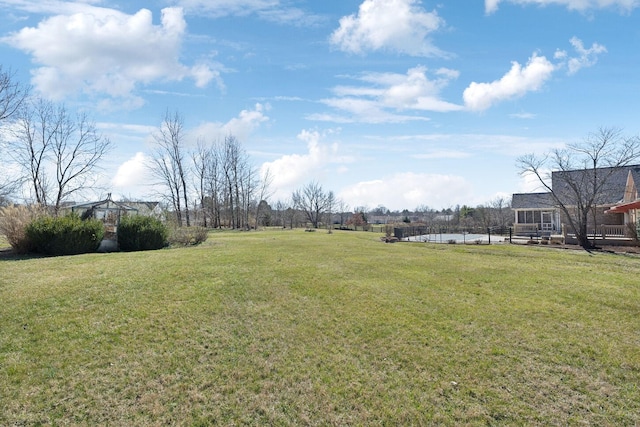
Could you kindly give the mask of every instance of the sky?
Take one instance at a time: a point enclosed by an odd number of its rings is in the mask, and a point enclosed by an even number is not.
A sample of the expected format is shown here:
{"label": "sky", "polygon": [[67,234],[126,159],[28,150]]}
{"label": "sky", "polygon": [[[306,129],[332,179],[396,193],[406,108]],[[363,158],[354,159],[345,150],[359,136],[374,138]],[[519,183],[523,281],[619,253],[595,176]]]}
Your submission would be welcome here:
{"label": "sky", "polygon": [[441,209],[462,205],[477,206],[514,193],[540,190],[536,182],[519,174],[517,157],[579,142],[602,127],[616,127],[629,136],[640,134],[640,0],[196,0],[126,1],[0,0],[0,64],[42,96],[65,104],[67,108],[86,112],[115,147],[104,160],[104,189],[117,197],[148,199],[153,194],[151,173],[145,166],[153,149],[153,137],[167,111],[180,113],[184,120],[189,150],[200,140],[212,142],[233,134],[241,143],[256,168],[273,176],[271,202],[288,200],[293,191],[315,181],[353,207],[413,209],[419,206]]}

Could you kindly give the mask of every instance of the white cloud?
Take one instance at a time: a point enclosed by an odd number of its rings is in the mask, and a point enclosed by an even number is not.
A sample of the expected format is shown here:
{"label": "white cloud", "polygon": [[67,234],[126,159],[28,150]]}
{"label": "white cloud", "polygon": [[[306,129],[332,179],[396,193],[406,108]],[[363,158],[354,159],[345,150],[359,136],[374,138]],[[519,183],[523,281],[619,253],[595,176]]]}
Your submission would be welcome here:
{"label": "white cloud", "polygon": [[40,66],[32,72],[32,82],[39,91],[52,98],[61,98],[72,93],[82,92],[92,95],[106,95],[113,98],[124,99],[135,97],[133,93],[137,85],[161,81],[178,81],[188,77],[194,79],[198,87],[203,87],[212,80],[219,79],[219,73],[207,64],[201,63],[191,68],[180,62],[181,44],[186,32],[186,25],[181,8],[166,8],[162,10],[161,25],[153,25],[152,14],[147,8],[130,15],[111,9],[83,6],[82,11],[67,15],[56,15],[43,20],[35,27],[27,27],[4,38],[3,41],[32,55],[34,63]]}
{"label": "white cloud", "polygon": [[414,155],[411,157],[418,159],[430,160],[435,159],[461,159],[471,157],[472,155],[471,153],[466,151],[448,150],[435,150],[428,152]]}
{"label": "white cloud", "polygon": [[539,90],[550,77],[557,67],[543,56],[537,56],[535,53],[529,60],[526,66],[522,67],[518,62],[512,62],[512,68],[501,79],[488,83],[482,83],[472,82],[463,93],[463,97],[466,107],[471,110],[478,111],[486,110],[496,103],[505,100],[520,97],[530,92]]}
{"label": "white cloud", "polygon": [[78,0],[74,1],[54,0],[0,0],[0,7],[14,9],[36,14],[70,14],[89,11],[96,9],[95,5],[101,4],[104,0]]}
{"label": "white cloud", "polygon": [[[535,174],[531,173],[524,173],[520,175],[520,180],[518,184],[518,192],[523,193],[548,192],[548,191],[541,182],[539,178]],[[550,170],[541,170],[541,176],[544,179],[551,176]],[[545,182],[549,185],[550,185],[550,182]]]}
{"label": "white cloud", "polygon": [[523,119],[532,119],[536,118],[537,115],[532,113],[522,112],[520,113],[514,113],[509,115],[510,118]]}
{"label": "white cloud", "polygon": [[362,182],[346,187],[339,192],[338,196],[344,200],[348,200],[351,206],[376,206],[381,204],[393,210],[427,204],[431,206],[447,206],[451,204],[461,204],[466,203],[474,197],[471,183],[462,177],[454,175],[447,175],[407,172],[409,173],[399,173],[376,180]]}
{"label": "white cloud", "polygon": [[257,103],[252,110],[242,110],[237,117],[233,118],[226,123],[216,122],[205,122],[189,132],[192,140],[196,142],[198,138],[204,138],[208,141],[222,140],[225,136],[233,135],[240,141],[246,140],[253,131],[263,123],[268,121],[269,117],[265,114],[271,106]]}
{"label": "white cloud", "polygon": [[299,26],[305,26],[316,25],[324,20],[321,16],[308,13],[301,9],[288,6],[279,0],[179,0],[178,4],[183,7],[189,14],[200,15],[204,14],[213,18],[217,18],[234,15],[241,16],[255,15],[264,20],[280,24]]}
{"label": "white cloud", "polygon": [[149,174],[148,165],[149,160],[144,153],[138,151],[135,156],[122,163],[118,168],[116,173],[111,182],[114,188],[114,190],[124,194],[134,193],[138,194],[140,189],[144,185],[143,183],[148,182]]}
{"label": "white cloud", "polygon": [[187,10],[194,11],[199,11],[205,13],[213,17],[221,17],[231,15],[248,15],[260,11],[272,9],[280,4],[280,0],[180,0],[178,3]]}
{"label": "white cloud", "polygon": [[554,5],[564,6],[571,10],[584,11],[590,9],[617,8],[623,12],[629,12],[640,5],[640,0],[485,0],[485,13],[490,14],[496,12],[500,3],[507,1],[510,3],[523,5],[536,4],[541,6]]}
{"label": "white cloud", "polygon": [[341,50],[351,53],[360,54],[370,51],[375,51],[379,50],[397,52],[414,56],[448,56],[432,44],[428,37],[432,33],[444,26],[444,20],[438,16],[436,11],[428,12],[421,8],[418,0],[365,0],[360,6],[358,13],[341,18],[339,28],[333,32],[330,38],[330,42]]}
{"label": "white cloud", "polygon": [[338,143],[321,143],[322,139],[330,135],[333,131],[324,132],[304,130],[297,137],[306,144],[307,150],[306,154],[297,154],[285,155],[273,161],[264,163],[261,167],[261,172],[264,176],[267,169],[273,178],[272,185],[274,192],[273,200],[287,200],[293,191],[311,180],[317,180],[327,173],[327,169],[330,164],[348,162],[352,160],[340,156]]}
{"label": "white cloud", "polygon": [[[564,50],[557,50],[554,55],[554,59],[558,62],[553,63],[543,56],[538,56],[535,52],[524,67],[513,60],[511,69],[500,79],[489,83],[482,83],[472,82],[465,90],[463,94],[464,103],[467,108],[474,111],[482,111],[501,101],[520,97],[529,92],[538,91],[550,79],[554,72],[566,66],[571,76],[581,69],[595,65],[600,54],[607,52],[606,47],[594,42],[590,48],[585,48],[582,40],[576,37],[571,37],[570,42],[578,56],[572,57]],[[519,115],[515,114],[511,117],[526,118],[531,118],[531,115]]]}
{"label": "white cloud", "polygon": [[328,120],[373,123],[395,123],[413,120],[429,120],[425,117],[398,113],[405,111],[415,111],[419,112],[430,111],[444,112],[462,110],[461,106],[440,99],[440,91],[454,79],[458,77],[458,72],[454,70],[442,69],[434,71],[435,78],[431,79],[427,76],[428,68],[420,66],[408,70],[406,74],[388,73],[366,73],[356,78],[366,86],[338,86],[332,89],[336,97],[322,100],[321,102],[349,116],[343,117],[332,115],[314,115],[307,117],[316,120],[324,119]]}
{"label": "white cloud", "polygon": [[593,43],[590,49],[584,48],[583,42],[575,36],[570,41],[570,42],[578,54],[578,57],[569,58],[567,65],[568,65],[568,71],[569,75],[574,74],[582,68],[589,67],[595,65],[597,61],[597,55],[607,52],[607,48],[597,43]]}

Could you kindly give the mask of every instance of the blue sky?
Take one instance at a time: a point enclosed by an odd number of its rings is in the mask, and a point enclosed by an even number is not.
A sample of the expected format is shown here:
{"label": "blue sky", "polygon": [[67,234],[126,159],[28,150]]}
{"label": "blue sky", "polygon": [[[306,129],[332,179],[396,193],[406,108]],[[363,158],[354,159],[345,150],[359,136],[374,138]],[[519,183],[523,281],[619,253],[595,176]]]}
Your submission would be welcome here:
{"label": "blue sky", "polygon": [[212,142],[231,133],[239,139],[257,168],[272,173],[272,201],[288,199],[292,191],[314,180],[350,205],[410,210],[422,204],[437,209],[465,204],[474,206],[516,192],[537,190],[535,182],[519,176],[515,159],[520,155],[580,141],[600,127],[620,127],[627,136],[640,134],[640,0],[458,0],[454,1],[382,0],[211,0],[119,1],[1,0],[0,55],[2,65],[43,96],[65,103],[69,109],[86,110],[116,146],[105,161],[104,186],[116,196],[143,198],[152,193],[145,162],[151,152],[152,136],[167,109],[181,113],[189,133],[188,144],[194,146],[199,137]]}

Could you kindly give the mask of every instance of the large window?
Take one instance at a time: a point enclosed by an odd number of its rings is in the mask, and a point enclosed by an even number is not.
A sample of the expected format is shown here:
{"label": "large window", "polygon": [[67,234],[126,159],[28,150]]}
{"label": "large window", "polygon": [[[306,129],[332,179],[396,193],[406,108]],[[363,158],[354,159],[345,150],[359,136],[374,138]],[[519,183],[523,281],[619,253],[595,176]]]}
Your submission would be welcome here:
{"label": "large window", "polygon": [[541,211],[518,211],[518,223],[523,224],[541,224]]}

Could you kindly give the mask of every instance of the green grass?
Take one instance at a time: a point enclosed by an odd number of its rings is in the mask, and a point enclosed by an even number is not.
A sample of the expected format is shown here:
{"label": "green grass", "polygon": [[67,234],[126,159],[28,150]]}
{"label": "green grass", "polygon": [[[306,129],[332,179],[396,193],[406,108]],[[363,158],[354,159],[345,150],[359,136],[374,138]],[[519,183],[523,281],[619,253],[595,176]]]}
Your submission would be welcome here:
{"label": "green grass", "polygon": [[96,254],[54,258],[16,258],[0,260],[0,425],[517,425],[640,425],[640,258],[519,246],[382,244],[373,233],[335,232],[267,231],[244,233],[212,233],[206,243],[197,247],[134,253]]}

